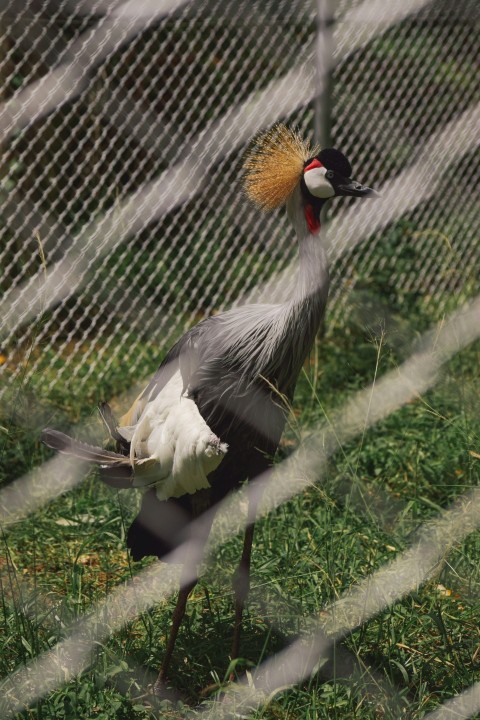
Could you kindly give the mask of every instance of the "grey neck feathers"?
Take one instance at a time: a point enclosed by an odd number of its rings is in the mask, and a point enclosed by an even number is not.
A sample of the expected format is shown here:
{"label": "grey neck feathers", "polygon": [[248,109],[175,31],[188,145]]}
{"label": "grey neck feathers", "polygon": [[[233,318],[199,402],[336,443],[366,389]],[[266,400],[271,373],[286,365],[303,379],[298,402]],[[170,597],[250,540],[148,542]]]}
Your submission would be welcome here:
{"label": "grey neck feathers", "polygon": [[318,234],[311,234],[306,221],[300,189],[299,186],[287,202],[287,211],[296,233],[299,246],[299,261],[295,288],[290,299],[276,308],[264,348],[266,355],[263,359],[262,372],[272,381],[276,383],[280,391],[291,398],[300,371],[311,349],[325,312],[329,286],[329,279],[327,255]]}
{"label": "grey neck feathers", "polygon": [[311,349],[324,315],[328,293],[329,281],[327,255],[318,234],[311,234],[306,223],[300,189],[298,187],[287,203],[287,211],[296,233],[299,246],[299,263],[295,288],[289,300],[281,304],[256,304],[246,305],[225,313],[219,318],[222,328],[221,341],[216,344],[216,352],[236,359],[237,368],[241,369],[241,381],[256,382],[260,376],[275,384],[281,392],[291,397],[302,366]]}
{"label": "grey neck feathers", "polygon": [[292,298],[286,305],[287,314],[293,322],[298,322],[299,328],[296,334],[300,333],[303,341],[309,348],[304,348],[308,354],[324,315],[328,296],[329,286],[328,257],[325,248],[318,233],[312,234],[309,229],[306,220],[299,186],[289,199],[287,206],[287,212],[296,232],[299,248],[299,262],[296,283]]}

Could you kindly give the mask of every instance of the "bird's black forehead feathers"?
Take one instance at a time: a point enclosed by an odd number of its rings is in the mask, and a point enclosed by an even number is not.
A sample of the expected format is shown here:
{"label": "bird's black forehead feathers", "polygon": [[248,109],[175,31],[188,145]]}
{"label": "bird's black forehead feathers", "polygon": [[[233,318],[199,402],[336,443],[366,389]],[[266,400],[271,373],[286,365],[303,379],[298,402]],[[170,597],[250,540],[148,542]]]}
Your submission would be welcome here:
{"label": "bird's black forehead feathers", "polygon": [[352,169],[349,162],[342,152],[334,148],[324,148],[316,156],[321,163],[329,170],[331,170],[345,177],[350,178],[352,174]]}

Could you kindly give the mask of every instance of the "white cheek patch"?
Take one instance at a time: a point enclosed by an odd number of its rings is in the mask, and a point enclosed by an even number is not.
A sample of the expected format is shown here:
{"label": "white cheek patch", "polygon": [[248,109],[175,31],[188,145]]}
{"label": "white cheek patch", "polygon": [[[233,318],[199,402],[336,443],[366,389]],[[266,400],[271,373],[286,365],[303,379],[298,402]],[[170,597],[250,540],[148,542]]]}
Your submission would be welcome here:
{"label": "white cheek patch", "polygon": [[334,188],[326,177],[326,173],[327,171],[325,167],[315,167],[304,172],[304,178],[308,191],[316,197],[324,199],[332,197],[335,195]]}

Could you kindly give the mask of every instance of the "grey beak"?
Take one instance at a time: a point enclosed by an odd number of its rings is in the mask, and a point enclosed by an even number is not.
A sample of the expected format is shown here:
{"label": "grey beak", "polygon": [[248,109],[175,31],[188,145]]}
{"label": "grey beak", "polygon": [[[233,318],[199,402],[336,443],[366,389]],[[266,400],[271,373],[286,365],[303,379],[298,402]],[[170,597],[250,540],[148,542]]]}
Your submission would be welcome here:
{"label": "grey beak", "polygon": [[374,190],[353,180],[349,179],[337,185],[336,190],[336,195],[363,197],[377,198],[381,196]]}

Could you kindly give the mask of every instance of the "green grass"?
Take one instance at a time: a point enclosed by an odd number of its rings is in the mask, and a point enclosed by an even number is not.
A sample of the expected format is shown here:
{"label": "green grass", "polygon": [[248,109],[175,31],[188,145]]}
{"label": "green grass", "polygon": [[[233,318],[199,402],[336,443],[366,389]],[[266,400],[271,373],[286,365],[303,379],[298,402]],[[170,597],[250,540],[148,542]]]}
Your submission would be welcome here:
{"label": "green grass", "polygon": [[[469,488],[478,485],[480,460],[470,453],[480,453],[480,393],[478,383],[479,343],[452,359],[436,387],[345,446],[332,457],[323,480],[258,522],[253,556],[252,585],[238,670],[257,665],[310,627],[326,605],[409,546],[414,531]],[[480,679],[480,570],[480,531],[457,543],[433,580],[373,618],[337,645],[331,662],[310,679],[277,695],[254,717],[268,719],[417,718]],[[70,626],[97,601],[149,563],[131,564],[125,551],[124,532],[134,511],[130,494],[105,488],[93,474],[80,486],[9,529],[1,536],[0,674],[3,678],[68,635]],[[156,606],[94,649],[90,668],[19,716],[25,718],[181,718],[206,698],[211,698],[227,675],[232,619],[231,573],[241,552],[241,538],[235,537],[216,550],[211,566],[193,593],[178,641],[171,671],[171,684],[180,690],[185,702],[151,707],[145,700],[146,686],[162,661],[173,601]],[[378,361],[378,376],[398,365],[409,351],[395,336],[395,328],[367,328],[352,321],[322,339],[298,386],[295,417],[278,453],[281,460],[295,446],[298,429],[312,427],[357,390],[372,382]],[[47,418],[51,424],[87,420],[88,433],[101,433],[91,406],[97,400],[94,379],[89,379],[82,397],[71,398],[68,378],[61,379],[52,395],[42,390],[57,372],[54,366],[26,388],[21,386],[0,423],[4,484],[50,456],[38,441],[38,431]],[[375,680],[351,672],[354,663],[373,672]],[[108,389],[118,391],[123,383],[119,372]]]}

